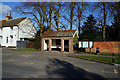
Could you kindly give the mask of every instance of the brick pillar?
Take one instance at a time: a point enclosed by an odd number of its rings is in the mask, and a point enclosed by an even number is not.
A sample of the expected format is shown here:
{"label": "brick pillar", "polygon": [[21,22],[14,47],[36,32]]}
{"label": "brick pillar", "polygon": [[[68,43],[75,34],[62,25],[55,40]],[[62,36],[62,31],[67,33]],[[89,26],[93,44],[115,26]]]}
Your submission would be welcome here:
{"label": "brick pillar", "polygon": [[44,41],[45,41],[42,37],[41,42],[41,51],[44,51]]}
{"label": "brick pillar", "polygon": [[69,41],[69,53],[73,53],[73,38],[70,38]]}
{"label": "brick pillar", "polygon": [[64,50],[64,41],[65,40],[61,39],[61,52],[65,51]]}
{"label": "brick pillar", "polygon": [[49,41],[49,51],[51,51],[52,40],[50,38]]}

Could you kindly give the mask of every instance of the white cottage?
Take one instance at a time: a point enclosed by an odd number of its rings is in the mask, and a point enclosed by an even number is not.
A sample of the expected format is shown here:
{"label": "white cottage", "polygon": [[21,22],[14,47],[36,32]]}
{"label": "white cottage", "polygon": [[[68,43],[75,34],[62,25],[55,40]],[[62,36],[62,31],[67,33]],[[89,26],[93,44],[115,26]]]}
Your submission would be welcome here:
{"label": "white cottage", "polygon": [[14,19],[13,20],[11,14],[7,14],[6,19],[7,20],[4,20],[0,21],[0,42],[1,46],[10,47],[16,47],[17,43],[16,45],[16,42],[21,40],[25,41],[23,40],[30,38],[34,38],[35,32],[36,34],[36,29],[33,24],[28,17]]}

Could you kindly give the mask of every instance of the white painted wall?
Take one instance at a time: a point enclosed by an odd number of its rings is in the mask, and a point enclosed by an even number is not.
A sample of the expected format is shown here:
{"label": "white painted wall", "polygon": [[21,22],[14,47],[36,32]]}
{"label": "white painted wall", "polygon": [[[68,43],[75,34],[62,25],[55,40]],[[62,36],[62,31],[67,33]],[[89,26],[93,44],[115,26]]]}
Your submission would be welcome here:
{"label": "white painted wall", "polygon": [[30,18],[27,18],[25,19],[17,25],[19,25],[19,38],[33,38],[35,36],[36,30],[36,29],[32,23],[29,19]]}
{"label": "white painted wall", "polygon": [[[5,47],[12,46],[16,46],[16,41],[19,40],[17,32],[18,32],[18,27],[16,26],[14,26],[12,30],[10,27],[5,27],[2,29],[0,29],[0,35],[2,38],[1,39],[1,43],[0,41],[1,46],[7,46]],[[13,36],[13,40],[11,37],[9,36]],[[8,44],[7,41],[7,36],[8,38]]]}
{"label": "white painted wall", "polygon": [[47,50],[47,44],[44,39],[44,50]]}
{"label": "white painted wall", "polygon": [[[16,41],[20,40],[20,38],[33,38],[36,32],[36,28],[34,27],[32,23],[29,19],[30,18],[26,18],[26,19],[22,21],[22,22],[17,25],[19,26],[13,26],[13,29],[12,29],[8,26],[9,27],[4,27],[1,29],[0,30],[0,42],[1,46],[7,46],[5,47],[11,46],[15,46],[16,48]],[[12,34],[13,38],[12,40],[11,36]],[[7,36],[8,38],[8,44],[7,41]]]}

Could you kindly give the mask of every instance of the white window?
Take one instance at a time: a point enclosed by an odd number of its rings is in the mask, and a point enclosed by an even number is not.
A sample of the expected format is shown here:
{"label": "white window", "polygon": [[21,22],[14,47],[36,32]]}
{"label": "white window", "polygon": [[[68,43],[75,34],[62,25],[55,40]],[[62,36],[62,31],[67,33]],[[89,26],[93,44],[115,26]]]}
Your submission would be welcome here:
{"label": "white window", "polygon": [[2,36],[0,36],[0,43],[2,43]]}
{"label": "white window", "polygon": [[8,43],[8,37],[6,37],[6,43]]}
{"label": "white window", "polygon": [[13,35],[10,35],[11,40],[10,38],[12,44],[13,42]]}

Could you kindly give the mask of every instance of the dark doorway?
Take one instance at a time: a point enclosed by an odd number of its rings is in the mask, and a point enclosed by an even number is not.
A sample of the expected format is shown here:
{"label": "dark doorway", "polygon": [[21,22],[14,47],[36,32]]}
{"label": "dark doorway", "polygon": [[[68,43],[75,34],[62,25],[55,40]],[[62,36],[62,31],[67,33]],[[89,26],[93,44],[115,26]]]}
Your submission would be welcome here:
{"label": "dark doorway", "polygon": [[69,52],[69,40],[64,40],[64,50],[65,52]]}
{"label": "dark doorway", "polygon": [[52,39],[52,46],[51,47],[52,51],[61,51],[61,39]]}

